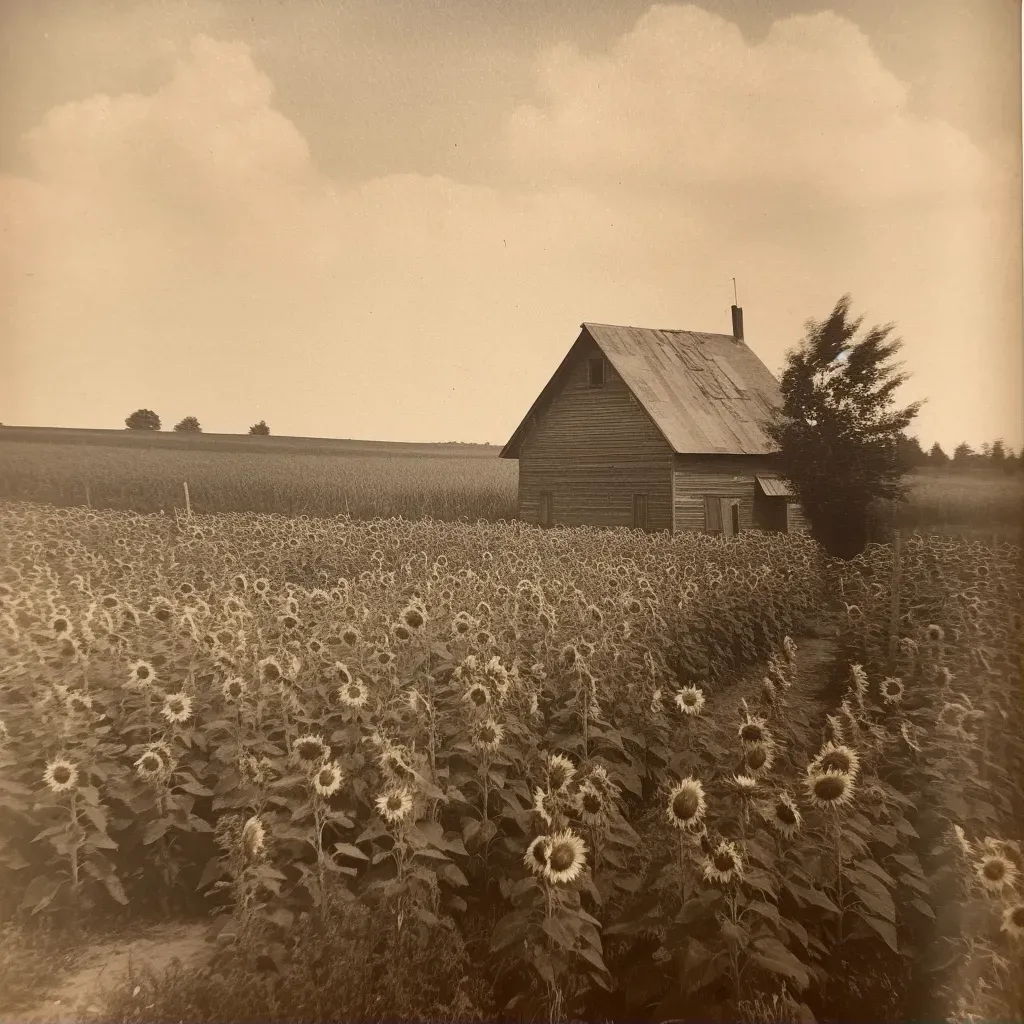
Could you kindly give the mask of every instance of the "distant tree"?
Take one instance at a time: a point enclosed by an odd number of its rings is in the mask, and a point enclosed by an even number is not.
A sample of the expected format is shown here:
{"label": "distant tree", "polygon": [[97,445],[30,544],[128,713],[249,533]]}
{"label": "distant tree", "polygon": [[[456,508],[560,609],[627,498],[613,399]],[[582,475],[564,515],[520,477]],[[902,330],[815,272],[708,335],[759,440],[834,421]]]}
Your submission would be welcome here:
{"label": "distant tree", "polygon": [[939,443],[935,441],[928,454],[929,462],[933,465],[939,466],[949,463],[949,458],[944,451]]}
{"label": "distant tree", "polygon": [[1001,467],[1007,456],[1007,453],[1002,439],[997,439],[991,446],[989,457],[992,463],[997,467]]}
{"label": "distant tree", "polygon": [[889,339],[894,325],[872,327],[859,341],[855,340],[863,319],[850,320],[850,296],[842,296],[825,321],[807,321],[805,338],[799,348],[787,354],[787,365],[781,381],[783,409],[767,430],[780,450],[781,471],[790,482],[810,526],[811,534],[834,556],[852,558],[866,546],[870,506],[876,499],[902,499],[899,439],[919,410],[920,402],[901,409],[895,406],[894,392],[907,378],[890,360],[903,347],[900,339]]}
{"label": "distant tree", "polygon": [[264,420],[262,420],[251,426],[248,431],[249,435],[263,435],[265,436],[270,434],[270,429]]}
{"label": "distant tree", "polygon": [[161,428],[161,422],[159,416],[151,410],[147,409],[138,409],[125,419],[126,427],[130,430],[148,430],[159,431]]}
{"label": "distant tree", "polygon": [[186,416],[172,428],[177,432],[202,432],[201,426],[198,420],[195,416]]}
{"label": "distant tree", "polygon": [[917,438],[901,435],[897,440],[898,459],[900,466],[906,470],[913,469],[927,464],[928,456],[923,450]]}
{"label": "distant tree", "polygon": [[958,467],[963,467],[971,463],[976,457],[972,448],[966,442],[962,442],[954,448],[953,459],[953,463]]}

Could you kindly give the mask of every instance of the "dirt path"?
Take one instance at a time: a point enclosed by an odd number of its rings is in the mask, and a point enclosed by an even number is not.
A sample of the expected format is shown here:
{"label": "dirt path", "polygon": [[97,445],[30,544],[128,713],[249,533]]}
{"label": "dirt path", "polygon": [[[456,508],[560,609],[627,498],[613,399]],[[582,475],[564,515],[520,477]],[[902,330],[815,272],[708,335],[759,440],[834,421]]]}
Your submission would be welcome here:
{"label": "dirt path", "polygon": [[126,980],[130,968],[137,969],[144,965],[160,974],[177,958],[184,964],[196,964],[206,960],[212,948],[205,940],[207,928],[202,924],[187,923],[162,925],[149,928],[130,939],[110,940],[93,944],[78,953],[74,969],[34,1006],[25,1009],[8,1011],[0,1002],[0,1024],[71,1024],[101,1012],[102,992]]}

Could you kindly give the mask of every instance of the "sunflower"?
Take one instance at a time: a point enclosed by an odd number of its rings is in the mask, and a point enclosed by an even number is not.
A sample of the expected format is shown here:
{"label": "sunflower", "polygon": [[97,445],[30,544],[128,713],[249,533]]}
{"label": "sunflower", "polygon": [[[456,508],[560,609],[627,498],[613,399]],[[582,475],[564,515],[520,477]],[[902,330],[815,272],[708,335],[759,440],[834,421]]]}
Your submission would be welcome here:
{"label": "sunflower", "polygon": [[1000,893],[1005,886],[1013,886],[1017,876],[1017,867],[1013,862],[998,852],[992,852],[983,857],[977,867],[977,875],[983,886],[991,893]]}
{"label": "sunflower", "polygon": [[338,692],[339,701],[349,707],[358,708],[365,706],[368,700],[368,689],[364,681],[360,679],[352,679],[350,682],[339,687]]}
{"label": "sunflower", "polygon": [[590,769],[586,782],[597,789],[606,799],[613,800],[618,797],[619,787],[609,776],[607,769],[601,764],[593,764]]}
{"label": "sunflower", "polygon": [[1018,903],[1005,907],[1002,916],[1000,930],[1006,932],[1013,938],[1018,940],[1024,938],[1024,903]]}
{"label": "sunflower", "polygon": [[746,774],[734,774],[729,781],[738,793],[743,797],[752,797],[758,786],[758,781],[755,776]]}
{"label": "sunflower", "polygon": [[827,769],[819,772],[809,772],[806,781],[809,801],[815,806],[830,809],[839,807],[851,802],[856,784],[852,775],[835,769]]}
{"label": "sunflower", "polygon": [[147,780],[155,780],[161,777],[166,771],[165,762],[159,751],[150,748],[143,753],[134,764],[140,777]]}
{"label": "sunflower", "polygon": [[604,820],[605,810],[605,799],[602,793],[589,781],[582,784],[576,794],[575,803],[577,811],[582,820],[589,824],[597,824]]}
{"label": "sunflower", "polygon": [[879,685],[880,693],[884,702],[889,705],[895,705],[900,703],[904,695],[905,688],[902,680],[896,677],[889,677],[882,680]]}
{"label": "sunflower", "polygon": [[706,803],[703,786],[699,780],[688,776],[675,785],[669,793],[666,813],[670,824],[679,829],[693,829],[702,821],[706,810]]}
{"label": "sunflower", "polygon": [[854,687],[857,693],[862,696],[867,692],[869,685],[868,677],[863,667],[858,664],[851,665],[851,673]]}
{"label": "sunflower", "polygon": [[246,689],[246,685],[243,679],[237,676],[233,676],[225,680],[222,684],[221,689],[224,699],[230,702],[236,702],[242,698]]}
{"label": "sunflower", "polygon": [[747,715],[738,728],[738,737],[745,746],[768,744],[772,742],[771,734],[767,727],[767,719]]}
{"label": "sunflower", "polygon": [[477,707],[483,707],[491,702],[491,695],[489,689],[484,685],[480,683],[474,683],[463,693],[463,700]]}
{"label": "sunflower", "polygon": [[565,790],[576,775],[576,768],[568,758],[560,754],[550,755],[548,762],[548,784],[551,791],[555,792]]}
{"label": "sunflower", "polygon": [[582,872],[586,862],[585,858],[586,848],[581,838],[567,829],[550,837],[550,847],[544,874],[548,881],[555,884],[573,882]]}
{"label": "sunflower", "polygon": [[147,687],[153,685],[156,680],[156,672],[151,664],[143,660],[137,660],[129,668],[129,683],[136,686]]}
{"label": "sunflower", "polygon": [[312,776],[312,780],[315,791],[321,797],[328,798],[334,795],[341,787],[343,780],[342,772],[336,762],[330,762],[319,767]]}
{"label": "sunflower", "polygon": [[772,809],[771,823],[778,832],[787,838],[792,838],[801,826],[802,816],[792,798],[787,793],[781,793],[776,796]]}
{"label": "sunflower", "polygon": [[409,816],[413,806],[413,800],[408,788],[403,786],[391,789],[378,796],[376,800],[376,807],[380,815],[387,821],[391,823],[397,823]]}
{"label": "sunflower", "polygon": [[166,695],[161,713],[171,724],[179,724],[188,720],[192,713],[192,697],[181,693]]}
{"label": "sunflower", "polygon": [[549,869],[549,860],[551,849],[551,840],[549,836],[541,835],[532,840],[528,847],[523,859],[526,866],[534,875],[545,875]]}
{"label": "sunflower", "polygon": [[689,716],[696,716],[700,714],[705,704],[705,696],[701,689],[695,686],[688,685],[677,691],[674,698],[677,706],[681,712]]}
{"label": "sunflower", "polygon": [[706,857],[703,863],[703,876],[707,881],[719,883],[725,885],[736,879],[742,878],[742,862],[738,851],[733,841],[721,840],[711,853]]}
{"label": "sunflower", "polygon": [[417,631],[425,625],[426,621],[426,615],[422,605],[415,603],[411,603],[401,612],[400,617],[404,625],[411,630]]}
{"label": "sunflower", "polygon": [[926,630],[927,638],[933,642],[938,643],[943,641],[945,636],[943,628],[936,624],[929,624]]}
{"label": "sunflower", "polygon": [[330,757],[331,751],[327,743],[319,736],[312,734],[304,734],[292,742],[292,754],[299,762],[310,767],[326,760]]}
{"label": "sunflower", "polygon": [[548,795],[543,789],[536,787],[534,794],[534,798],[533,809],[545,822],[549,827],[552,823],[552,818],[546,804]]}
{"label": "sunflower", "polygon": [[856,778],[860,770],[860,759],[858,753],[850,746],[841,744],[837,745],[830,740],[820,751],[807,768],[808,774],[816,774],[830,770],[838,771]]}
{"label": "sunflower", "polygon": [[265,830],[261,820],[258,816],[251,816],[244,823],[241,833],[241,844],[246,861],[253,862],[261,860],[265,852]]}
{"label": "sunflower", "polygon": [[389,629],[391,635],[398,643],[405,643],[412,639],[413,631],[402,622],[392,623]]}
{"label": "sunflower", "polygon": [[492,718],[488,718],[474,726],[472,738],[474,745],[481,749],[495,751],[501,744],[504,734],[504,727]]}
{"label": "sunflower", "polygon": [[48,787],[55,793],[68,792],[77,788],[78,778],[78,770],[76,765],[64,758],[60,757],[48,762],[43,778]]}
{"label": "sunflower", "polygon": [[775,749],[773,744],[769,743],[749,744],[744,752],[744,764],[747,772],[755,775],[769,772],[774,762],[775,756]]}

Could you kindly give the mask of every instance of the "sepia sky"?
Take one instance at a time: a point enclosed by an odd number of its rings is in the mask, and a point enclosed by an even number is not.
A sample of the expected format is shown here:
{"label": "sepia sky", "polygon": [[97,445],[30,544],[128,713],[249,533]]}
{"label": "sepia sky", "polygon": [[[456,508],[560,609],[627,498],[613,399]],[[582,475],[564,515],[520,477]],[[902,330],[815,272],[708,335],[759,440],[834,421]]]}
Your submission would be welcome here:
{"label": "sepia sky", "polygon": [[868,324],[896,321],[911,379],[902,398],[929,400],[912,429],[926,443],[1022,442],[1020,2],[1012,0],[705,0],[691,5],[602,0],[2,0],[0,7],[0,421],[8,424],[117,427],[140,405],[158,411],[166,428],[190,413],[209,431],[240,432],[262,417],[277,434],[386,439],[505,442],[574,340],[582,320],[728,333],[734,276],[750,345],[776,374],[808,317],[823,318],[845,291]]}

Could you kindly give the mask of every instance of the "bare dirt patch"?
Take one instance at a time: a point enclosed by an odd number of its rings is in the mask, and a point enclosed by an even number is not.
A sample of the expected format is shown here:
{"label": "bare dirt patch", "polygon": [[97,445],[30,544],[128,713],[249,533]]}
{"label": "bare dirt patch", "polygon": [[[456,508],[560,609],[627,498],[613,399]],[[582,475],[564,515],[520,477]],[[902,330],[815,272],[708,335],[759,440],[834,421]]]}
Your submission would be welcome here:
{"label": "bare dirt patch", "polygon": [[0,1005],[0,1024],[73,1024],[101,1012],[104,991],[125,980],[130,971],[145,968],[161,974],[176,958],[183,964],[198,965],[208,960],[213,948],[206,940],[207,926],[196,923],[178,923],[151,927],[134,936],[96,942],[76,952],[74,968],[42,999],[33,1006],[15,1010]]}

